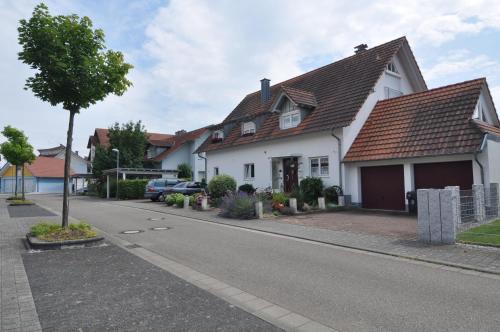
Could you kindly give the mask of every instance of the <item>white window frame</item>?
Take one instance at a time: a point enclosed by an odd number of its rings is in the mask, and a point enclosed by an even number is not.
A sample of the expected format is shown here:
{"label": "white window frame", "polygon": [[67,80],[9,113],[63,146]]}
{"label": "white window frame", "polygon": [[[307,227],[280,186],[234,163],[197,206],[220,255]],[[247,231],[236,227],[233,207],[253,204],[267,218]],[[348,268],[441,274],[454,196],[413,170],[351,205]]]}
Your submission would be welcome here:
{"label": "white window frame", "polygon": [[223,139],[224,137],[224,132],[221,130],[218,130],[214,131],[214,132],[212,136],[213,139]]}
{"label": "white window frame", "polygon": [[255,164],[253,163],[248,163],[244,164],[244,179],[247,180],[253,180],[255,177]]}
{"label": "white window frame", "polygon": [[246,122],[242,123],[242,135],[250,134],[254,134],[256,131],[256,127],[255,123],[250,121],[251,122]]}
{"label": "white window frame", "polygon": [[[280,128],[283,129],[295,128],[296,127],[301,123],[301,114],[300,110],[295,110],[293,111],[287,112],[281,115],[280,120]],[[298,119],[294,123],[294,118]]]}
{"label": "white window frame", "polygon": [[[329,177],[330,175],[330,171],[329,166],[330,168],[329,157],[327,156],[321,156],[317,157],[313,157],[309,158],[309,172],[311,177]],[[312,166],[314,161],[316,162],[317,174],[313,174],[313,166]]]}
{"label": "white window frame", "polygon": [[386,69],[388,72],[393,73],[399,75],[399,72],[395,63],[393,62],[395,61],[392,61],[387,64]]}

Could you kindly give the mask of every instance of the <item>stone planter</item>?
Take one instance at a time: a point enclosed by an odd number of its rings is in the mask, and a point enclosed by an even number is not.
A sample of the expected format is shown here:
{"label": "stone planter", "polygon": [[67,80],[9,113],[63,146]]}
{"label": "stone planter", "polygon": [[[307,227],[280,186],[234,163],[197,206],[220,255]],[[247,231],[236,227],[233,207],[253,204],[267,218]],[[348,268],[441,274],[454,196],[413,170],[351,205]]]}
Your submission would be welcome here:
{"label": "stone planter", "polygon": [[54,242],[45,241],[37,238],[28,233],[26,236],[27,241],[31,249],[42,250],[49,250],[70,248],[79,247],[89,247],[96,246],[102,244],[104,237],[98,236],[92,238],[75,240],[69,240]]}

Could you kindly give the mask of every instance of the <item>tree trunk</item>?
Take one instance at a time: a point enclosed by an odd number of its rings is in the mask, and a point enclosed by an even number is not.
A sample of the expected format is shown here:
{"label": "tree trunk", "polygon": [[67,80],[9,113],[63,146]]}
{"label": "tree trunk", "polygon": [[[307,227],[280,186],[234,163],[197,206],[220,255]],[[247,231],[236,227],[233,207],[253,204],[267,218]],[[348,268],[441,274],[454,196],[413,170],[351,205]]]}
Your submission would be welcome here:
{"label": "tree trunk", "polygon": [[14,195],[17,199],[18,189],[18,165],[15,165],[15,195]]}
{"label": "tree trunk", "polygon": [[24,171],[24,166],[23,164],[22,171],[22,200],[25,200],[25,189],[24,174],[25,176]]}
{"label": "tree trunk", "polygon": [[63,198],[62,221],[62,227],[67,229],[68,225],[69,205],[69,188],[70,168],[72,149],[72,141],[73,129],[74,117],[77,112],[73,110],[72,112],[70,109],[70,115],[68,128],[67,135],[67,140],[65,153],[64,174],[64,185]]}

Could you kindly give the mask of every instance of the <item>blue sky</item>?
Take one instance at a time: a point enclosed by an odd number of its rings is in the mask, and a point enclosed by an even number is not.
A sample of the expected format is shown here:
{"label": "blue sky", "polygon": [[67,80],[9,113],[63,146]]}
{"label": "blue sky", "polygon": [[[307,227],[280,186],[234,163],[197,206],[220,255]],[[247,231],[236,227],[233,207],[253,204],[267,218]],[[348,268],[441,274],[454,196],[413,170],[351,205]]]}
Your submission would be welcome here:
{"label": "blue sky", "polygon": [[[430,88],[479,77],[487,77],[496,105],[500,109],[500,4],[496,1],[406,1],[396,3],[392,1],[341,1],[321,0],[299,1],[274,0],[232,1],[173,0],[169,1],[99,0],[46,0],[52,14],[76,14],[89,16],[96,26],[105,30],[108,47],[125,53],[126,60],[136,66],[129,76],[135,85],[122,97],[111,96],[77,116],[75,124],[74,149],[87,155],[86,144],[95,127],[109,127],[115,121],[142,120],[150,132],[172,133],[180,129],[189,130],[221,121],[245,95],[258,89],[260,78],[267,77],[275,83],[352,54],[354,46],[364,42],[372,46],[406,35]],[[22,90],[24,82],[31,72],[28,67],[17,60],[17,27],[19,19],[29,17],[37,1],[25,0],[1,0],[0,5],[0,82],[0,127],[9,124],[24,130],[36,148],[45,148],[64,143],[68,114],[59,107],[53,107],[36,99],[31,92]]]}

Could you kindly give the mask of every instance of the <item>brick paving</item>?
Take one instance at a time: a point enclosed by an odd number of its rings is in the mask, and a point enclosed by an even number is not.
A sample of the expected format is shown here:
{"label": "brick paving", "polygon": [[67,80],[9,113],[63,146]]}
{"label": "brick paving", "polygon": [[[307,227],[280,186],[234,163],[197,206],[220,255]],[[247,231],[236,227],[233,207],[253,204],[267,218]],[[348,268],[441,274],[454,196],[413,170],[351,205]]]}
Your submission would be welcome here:
{"label": "brick paving", "polygon": [[[419,242],[414,238],[409,237],[385,236],[347,230],[347,225],[341,230],[320,228],[315,226],[286,222],[286,218],[303,218],[307,221],[307,216],[314,218],[314,214],[306,216],[281,218],[272,218],[260,220],[238,220],[218,217],[216,211],[208,211],[204,212],[174,208],[161,203],[152,203],[138,200],[134,201],[127,201],[109,202],[115,204],[154,211],[184,216],[191,218],[280,234],[354,248],[378,252],[398,256],[454,265],[496,273],[500,273],[500,248],[472,246],[460,244],[452,245],[430,245]],[[333,219],[338,218],[337,212],[323,214],[326,220],[331,219],[333,224],[340,222]],[[370,215],[366,215],[367,220],[370,221]],[[340,215],[346,217],[343,211]]]}
{"label": "brick paving", "polygon": [[15,331],[41,331],[41,327],[36,310],[28,280],[21,256],[21,252],[25,250],[20,239],[25,235],[23,227],[14,220],[9,218],[5,201],[0,197],[0,307],[0,331],[6,332]]}

